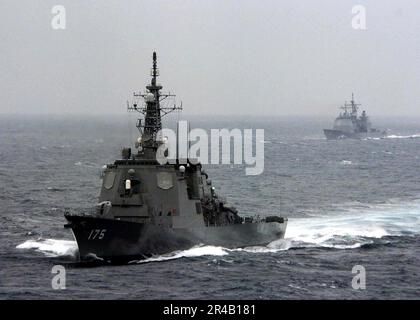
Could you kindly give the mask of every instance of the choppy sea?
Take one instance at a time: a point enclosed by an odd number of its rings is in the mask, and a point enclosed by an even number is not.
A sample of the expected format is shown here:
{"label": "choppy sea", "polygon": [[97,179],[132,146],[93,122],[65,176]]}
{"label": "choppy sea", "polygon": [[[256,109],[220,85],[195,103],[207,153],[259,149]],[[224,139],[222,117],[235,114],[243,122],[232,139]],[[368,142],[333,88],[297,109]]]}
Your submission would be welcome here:
{"label": "choppy sea", "polygon": [[[391,130],[387,138],[379,139],[328,141],[323,138],[322,129],[330,127],[334,117],[312,119],[307,117],[277,118],[190,117],[191,126],[206,128],[261,128],[265,130],[264,146],[265,150],[264,173],[257,176],[246,176],[244,167],[239,165],[210,165],[206,169],[219,193],[224,195],[245,215],[281,215],[290,218],[285,239],[275,241],[264,247],[233,249],[203,245],[126,265],[88,267],[77,263],[77,246],[70,231],[64,228],[64,210],[68,208],[82,211],[93,206],[96,202],[101,182],[99,175],[101,167],[119,157],[121,147],[131,145],[137,136],[133,116],[60,116],[0,115],[0,299],[309,299],[420,299],[420,119],[377,119],[374,125]],[[66,268],[66,290],[53,290],[51,268],[58,263]],[[366,271],[366,288],[357,290],[352,287],[354,265],[362,265]]]}

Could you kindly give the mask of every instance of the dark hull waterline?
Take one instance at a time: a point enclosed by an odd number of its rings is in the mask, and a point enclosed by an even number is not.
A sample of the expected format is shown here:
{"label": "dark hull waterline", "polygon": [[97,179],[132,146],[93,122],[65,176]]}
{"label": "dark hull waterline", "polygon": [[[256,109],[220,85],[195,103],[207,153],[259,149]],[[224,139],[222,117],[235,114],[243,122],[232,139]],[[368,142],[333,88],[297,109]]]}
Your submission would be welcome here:
{"label": "dark hull waterline", "polygon": [[385,132],[376,131],[368,132],[346,132],[338,130],[328,129],[324,129],[324,133],[327,139],[330,140],[351,139],[357,139],[378,138],[382,138],[386,136]]}
{"label": "dark hull waterline", "polygon": [[178,250],[184,250],[200,244],[219,246],[230,248],[236,248],[265,245],[278,239],[284,238],[287,222],[287,218],[282,222],[258,222],[206,227],[182,228],[178,229],[156,225],[111,219],[107,219],[88,216],[73,216],[69,215],[65,218],[70,222],[66,226],[71,228],[76,239],[79,249],[80,260],[101,259],[112,262],[121,262],[142,259],[155,255],[165,254]]}

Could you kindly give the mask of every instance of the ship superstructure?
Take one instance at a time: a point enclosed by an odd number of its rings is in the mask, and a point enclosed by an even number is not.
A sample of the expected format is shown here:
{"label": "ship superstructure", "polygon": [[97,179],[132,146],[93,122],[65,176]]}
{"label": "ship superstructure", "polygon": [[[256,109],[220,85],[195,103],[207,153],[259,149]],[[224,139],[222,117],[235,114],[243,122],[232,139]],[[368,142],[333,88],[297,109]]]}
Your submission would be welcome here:
{"label": "ship superstructure", "polygon": [[372,127],[371,123],[367,115],[366,111],[362,111],[361,116],[358,115],[358,111],[360,104],[356,103],[354,99],[354,95],[353,93],[349,104],[347,102],[340,108],[343,110],[335,120],[334,124],[332,129],[324,129],[324,133],[327,139],[332,140],[348,138],[359,139],[374,137],[382,137],[386,135],[386,131],[381,131]]}
{"label": "ship superstructure", "polygon": [[121,157],[112,164],[108,164],[102,174],[103,181],[98,203],[93,211],[75,214],[68,212],[64,215],[68,221],[66,227],[71,228],[78,243],[80,258],[84,260],[92,258],[104,259],[108,261],[124,261],[161,254],[202,244],[223,246],[229,248],[262,245],[284,237],[288,219],[274,215],[260,219],[240,216],[235,208],[231,206],[217,194],[207,174],[199,163],[188,158],[186,163],[177,160],[173,163],[161,163],[156,160],[157,151],[163,141],[159,134],[162,124],[162,117],[168,113],[183,108],[176,106],[162,106],[162,101],[175,95],[161,93],[162,86],[156,82],[159,75],[156,52],[153,52],[152,80],[143,93],[134,93],[136,102],[128,106],[129,110],[136,111],[144,115],[136,124],[142,136],[136,141],[136,152],[132,152],[131,148],[123,148]]}

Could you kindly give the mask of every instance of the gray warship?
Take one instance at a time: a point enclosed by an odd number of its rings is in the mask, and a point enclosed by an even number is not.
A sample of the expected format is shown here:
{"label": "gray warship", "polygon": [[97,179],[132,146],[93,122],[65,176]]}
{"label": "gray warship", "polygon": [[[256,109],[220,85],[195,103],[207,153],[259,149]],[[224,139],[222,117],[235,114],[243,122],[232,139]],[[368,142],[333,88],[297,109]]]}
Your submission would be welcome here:
{"label": "gray warship", "polygon": [[346,139],[347,138],[354,139],[381,138],[386,136],[388,132],[372,128],[370,120],[365,111],[364,110],[360,116],[358,116],[358,109],[360,104],[355,103],[354,94],[352,94],[352,98],[349,104],[345,103],[341,108],[343,110],[335,120],[334,124],[333,129],[324,129],[324,133],[327,139],[330,140]]}
{"label": "gray warship", "polygon": [[104,166],[101,189],[98,203],[89,211],[82,213],[65,212],[65,217],[68,222],[65,227],[71,229],[77,242],[81,261],[96,259],[119,263],[190,248],[196,245],[211,245],[232,248],[265,245],[284,236],[288,219],[274,215],[261,219],[254,216],[243,217],[239,215],[237,209],[230,205],[216,193],[211,181],[199,162],[187,159],[186,163],[178,159],[173,163],[162,164],[155,159],[158,148],[163,142],[156,136],[162,127],[161,117],[173,111],[182,109],[182,106],[164,107],[162,100],[175,95],[161,93],[162,86],[156,82],[159,74],[156,55],[154,51],[151,73],[151,82],[143,93],[134,94],[140,102],[129,105],[128,109],[142,114],[136,125],[141,134],[135,145],[137,152],[132,152],[131,148],[123,148],[121,158],[110,164]]}

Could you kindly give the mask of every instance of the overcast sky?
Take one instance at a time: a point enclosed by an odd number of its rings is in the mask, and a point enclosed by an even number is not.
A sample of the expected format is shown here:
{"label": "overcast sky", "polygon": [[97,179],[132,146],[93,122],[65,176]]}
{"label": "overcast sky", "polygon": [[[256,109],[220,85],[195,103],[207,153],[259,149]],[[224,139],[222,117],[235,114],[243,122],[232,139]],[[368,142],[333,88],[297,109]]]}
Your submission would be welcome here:
{"label": "overcast sky", "polygon": [[[338,106],[355,91],[357,100],[363,104],[371,116],[388,115],[420,115],[420,0],[375,0],[371,1],[303,0],[298,1],[266,0],[126,1],[50,0],[0,0],[0,113],[125,113],[125,100],[130,99],[133,91],[141,90],[149,79],[152,51],[157,50],[161,76],[159,80],[166,90],[176,93],[187,114],[321,115],[336,116]],[[66,10],[66,30],[54,30],[51,26],[52,15],[51,10],[54,5],[63,5]],[[352,29],[352,7],[358,4],[366,6],[366,30]]]}

